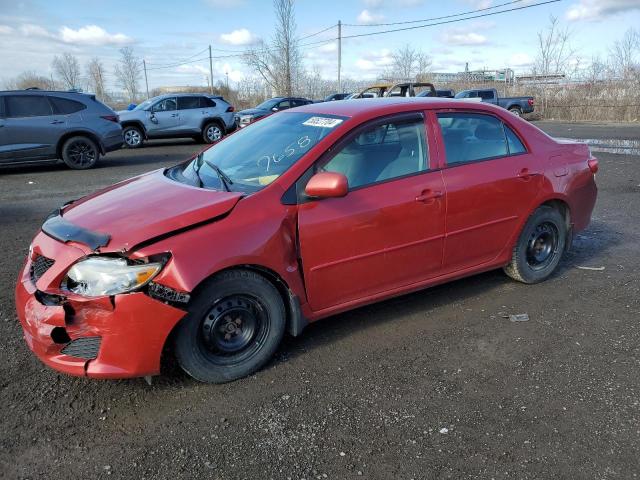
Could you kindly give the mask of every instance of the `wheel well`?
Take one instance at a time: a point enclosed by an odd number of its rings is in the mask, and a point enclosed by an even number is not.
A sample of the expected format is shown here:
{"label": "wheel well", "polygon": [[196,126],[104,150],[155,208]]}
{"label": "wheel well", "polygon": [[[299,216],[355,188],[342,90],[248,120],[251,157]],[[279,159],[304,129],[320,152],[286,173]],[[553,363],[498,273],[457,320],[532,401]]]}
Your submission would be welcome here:
{"label": "wheel well", "polygon": [[62,149],[65,142],[70,138],[76,136],[82,136],[87,137],[96,143],[97,146],[100,151],[100,153],[104,155],[105,153],[103,146],[99,138],[94,134],[90,132],[84,131],[75,131],[66,133],[62,136],[58,142],[56,149],[56,157],[60,159],[62,158]]}
{"label": "wheel well", "polygon": [[565,251],[567,251],[571,248],[573,241],[573,231],[571,221],[571,214],[569,206],[565,201],[557,199],[553,199],[555,200],[550,200],[542,204],[541,206],[547,206],[559,211],[565,220],[566,230],[567,234],[566,235]]}
{"label": "wheel well", "polygon": [[123,129],[129,126],[134,126],[140,128],[141,131],[145,137],[146,139],[146,130],[144,126],[141,121],[129,120],[131,121],[127,121],[120,123],[123,128]]}
{"label": "wheel well", "polygon": [[[298,336],[307,324],[307,319],[303,316],[299,306],[299,301],[279,274],[270,269],[259,265],[247,264],[241,264],[218,271],[202,280],[191,292],[191,298],[194,298],[205,283],[209,280],[224,272],[232,270],[245,270],[253,272],[261,276],[270,282],[278,291],[285,306],[286,316],[286,331],[293,336]],[[163,352],[163,357],[170,351],[174,336],[182,320],[180,320],[172,329],[165,341]]]}
{"label": "wheel well", "polygon": [[507,107],[508,110],[518,110],[522,111],[522,109],[519,105],[513,104]]}

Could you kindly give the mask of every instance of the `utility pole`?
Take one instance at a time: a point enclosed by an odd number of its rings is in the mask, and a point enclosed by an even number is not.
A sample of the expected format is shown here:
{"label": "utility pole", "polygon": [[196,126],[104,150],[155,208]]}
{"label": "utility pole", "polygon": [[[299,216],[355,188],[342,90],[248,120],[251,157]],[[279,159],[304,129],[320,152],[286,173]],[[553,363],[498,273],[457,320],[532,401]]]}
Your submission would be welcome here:
{"label": "utility pole", "polygon": [[341,22],[339,19],[338,24],[338,78],[338,93],[342,93],[341,80]]}
{"label": "utility pole", "polygon": [[228,71],[229,70],[225,71],[226,79],[226,83],[227,95],[229,95],[228,90],[229,92],[229,75]]}
{"label": "utility pole", "polygon": [[210,73],[210,93],[213,94],[213,78],[212,59],[212,52],[211,45],[209,45],[209,53]]}
{"label": "utility pole", "polygon": [[143,64],[145,80],[146,90],[147,99],[151,98],[150,97],[149,92],[148,82],[146,64],[146,62],[143,58]]}

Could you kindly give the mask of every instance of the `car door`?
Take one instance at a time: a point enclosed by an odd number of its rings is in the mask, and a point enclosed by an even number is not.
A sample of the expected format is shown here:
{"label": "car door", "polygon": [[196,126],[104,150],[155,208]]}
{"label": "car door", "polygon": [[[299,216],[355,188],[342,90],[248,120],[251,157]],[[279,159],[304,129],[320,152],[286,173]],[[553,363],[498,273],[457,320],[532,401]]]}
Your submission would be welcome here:
{"label": "car door", "polygon": [[151,108],[149,114],[149,121],[145,126],[147,130],[147,135],[151,137],[169,135],[175,133],[178,127],[178,114],[176,97],[168,97],[156,102]]}
{"label": "car door", "polygon": [[491,262],[504,250],[523,217],[531,211],[541,187],[541,170],[536,160],[516,133],[497,116],[481,113],[448,111],[436,113],[441,133],[438,139],[442,144],[440,150],[446,154],[446,167],[442,171],[447,194],[446,238],[444,248],[443,268],[445,273],[462,270]]}
{"label": "car door", "polygon": [[35,94],[29,94],[23,95],[5,95],[5,117],[3,130],[7,144],[0,146],[0,160],[9,162],[14,160],[21,161],[51,158],[55,158],[57,145],[66,128],[66,122],[63,115],[54,114],[52,107],[46,96]]}
{"label": "car door", "polygon": [[176,130],[180,132],[191,133],[200,133],[202,121],[204,117],[205,110],[201,105],[201,96],[181,96],[177,98],[178,113]]}
{"label": "car door", "polygon": [[346,176],[350,185],[348,194],[344,197],[305,201],[299,206],[298,223],[301,255],[308,298],[312,309],[317,311],[408,286],[439,274],[441,267],[445,217],[443,180],[440,172],[431,164],[423,114],[405,114],[374,122],[352,132],[316,165],[316,170],[340,172]]}

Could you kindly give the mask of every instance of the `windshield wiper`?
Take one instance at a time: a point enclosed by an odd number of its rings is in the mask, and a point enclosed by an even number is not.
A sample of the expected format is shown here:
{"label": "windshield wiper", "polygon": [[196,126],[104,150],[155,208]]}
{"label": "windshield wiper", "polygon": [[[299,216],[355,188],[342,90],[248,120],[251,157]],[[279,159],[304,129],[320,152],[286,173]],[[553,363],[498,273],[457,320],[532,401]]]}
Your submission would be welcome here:
{"label": "windshield wiper", "polygon": [[214,169],[226,191],[230,192],[231,190],[230,186],[233,182],[224,172],[220,167],[211,162],[204,160],[207,164],[209,166]]}

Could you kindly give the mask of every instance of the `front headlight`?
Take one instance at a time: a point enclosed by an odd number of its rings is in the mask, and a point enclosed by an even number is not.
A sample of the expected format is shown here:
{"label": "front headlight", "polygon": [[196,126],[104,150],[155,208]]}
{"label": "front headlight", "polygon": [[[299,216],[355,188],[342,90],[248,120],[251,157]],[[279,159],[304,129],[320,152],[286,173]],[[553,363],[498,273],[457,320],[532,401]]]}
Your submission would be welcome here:
{"label": "front headlight", "polygon": [[65,279],[65,285],[68,290],[77,294],[89,297],[94,297],[106,295],[111,295],[129,292],[143,286],[159,273],[162,267],[162,263],[129,264],[126,259],[103,257],[90,257],[77,263],[70,268]]}

